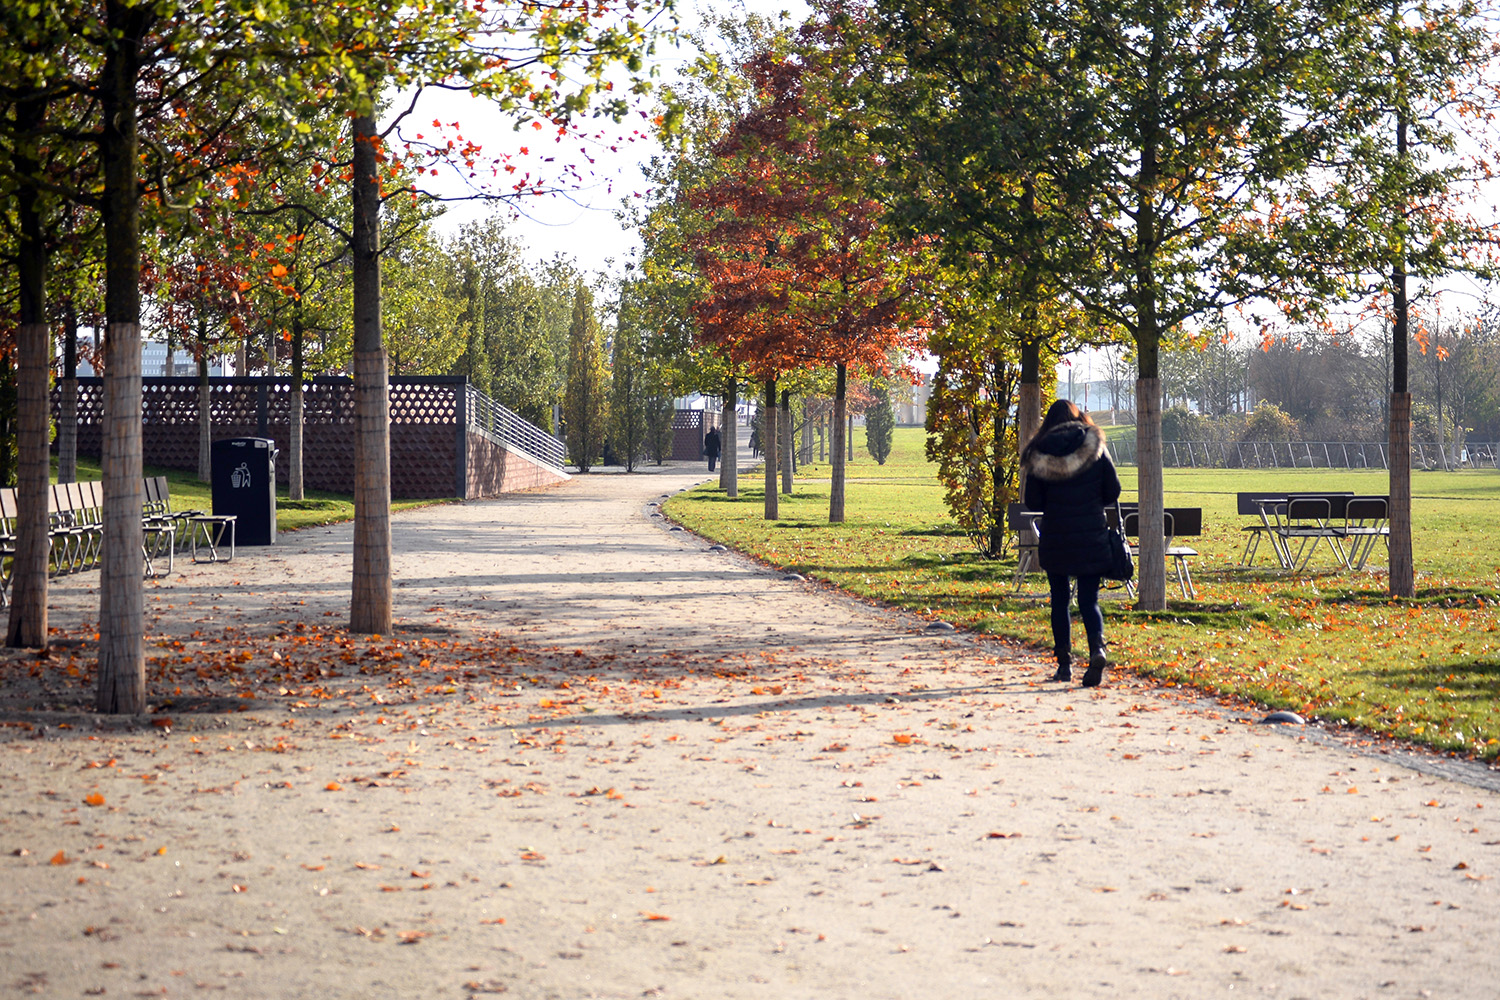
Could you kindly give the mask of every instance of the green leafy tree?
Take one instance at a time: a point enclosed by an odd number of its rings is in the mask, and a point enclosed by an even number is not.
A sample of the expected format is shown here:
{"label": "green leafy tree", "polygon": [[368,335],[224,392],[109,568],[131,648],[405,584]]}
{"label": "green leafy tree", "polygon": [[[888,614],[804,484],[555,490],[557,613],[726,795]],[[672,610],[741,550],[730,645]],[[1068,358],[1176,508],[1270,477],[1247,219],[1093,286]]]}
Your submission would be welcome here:
{"label": "green leafy tree", "polygon": [[611,446],[617,458],[631,472],[646,453],[650,430],[650,375],[632,285],[626,284],[621,289],[613,340],[610,379],[612,392],[609,410]]}
{"label": "green leafy tree", "polygon": [[566,384],[563,403],[563,415],[569,461],[585,474],[599,461],[603,451],[607,423],[608,373],[605,368],[602,336],[589,291],[581,284],[576,288],[570,332]]}
{"label": "green leafy tree", "polygon": [[889,395],[888,387],[884,383],[876,382],[870,387],[874,402],[865,410],[867,450],[879,465],[884,465],[891,452],[895,422],[895,416]]}
{"label": "green leafy tree", "polygon": [[1412,304],[1424,294],[1412,281],[1433,283],[1454,271],[1494,276],[1494,229],[1470,214],[1478,180],[1494,176],[1493,121],[1498,107],[1492,79],[1494,47],[1490,13],[1470,0],[1388,0],[1368,7],[1351,32],[1329,91],[1341,98],[1331,119],[1340,127],[1339,142],[1326,162],[1334,178],[1321,212],[1335,248],[1326,263],[1375,279],[1370,286],[1388,303],[1392,322],[1388,440],[1390,505],[1388,586],[1392,597],[1415,596],[1415,564],[1412,546],[1410,460],[1412,402],[1409,347],[1418,333],[1412,322]]}

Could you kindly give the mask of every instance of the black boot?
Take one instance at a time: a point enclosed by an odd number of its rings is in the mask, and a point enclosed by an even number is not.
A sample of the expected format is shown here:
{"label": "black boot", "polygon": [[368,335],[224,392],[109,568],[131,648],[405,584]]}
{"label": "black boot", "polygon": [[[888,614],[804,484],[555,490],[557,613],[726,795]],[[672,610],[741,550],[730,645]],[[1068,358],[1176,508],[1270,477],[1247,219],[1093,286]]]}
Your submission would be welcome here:
{"label": "black boot", "polygon": [[1068,682],[1072,681],[1071,666],[1071,651],[1063,650],[1056,653],[1058,666],[1056,671],[1050,679],[1053,682]]}
{"label": "black boot", "polygon": [[1105,670],[1108,664],[1108,648],[1101,641],[1098,645],[1090,644],[1090,655],[1089,666],[1082,681],[1082,687],[1096,687],[1101,684]]}

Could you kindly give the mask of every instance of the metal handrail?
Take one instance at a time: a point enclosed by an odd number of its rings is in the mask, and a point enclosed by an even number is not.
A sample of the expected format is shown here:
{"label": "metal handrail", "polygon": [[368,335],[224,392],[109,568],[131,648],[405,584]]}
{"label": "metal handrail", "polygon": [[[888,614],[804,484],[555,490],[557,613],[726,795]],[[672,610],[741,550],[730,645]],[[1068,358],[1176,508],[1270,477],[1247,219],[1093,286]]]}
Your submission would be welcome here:
{"label": "metal handrail", "polygon": [[[1389,468],[1388,444],[1384,442],[1276,442],[1162,441],[1163,467],[1244,468]],[[1445,443],[1441,446],[1433,442],[1411,442],[1413,468],[1427,469],[1456,468],[1500,468],[1500,442]],[[1135,464],[1135,441],[1127,436],[1110,441],[1111,455],[1119,465]]]}
{"label": "metal handrail", "polygon": [[559,439],[491,399],[472,385],[466,385],[466,410],[468,426],[485,431],[496,437],[508,447],[522,451],[557,468],[562,468],[566,463],[566,449]]}

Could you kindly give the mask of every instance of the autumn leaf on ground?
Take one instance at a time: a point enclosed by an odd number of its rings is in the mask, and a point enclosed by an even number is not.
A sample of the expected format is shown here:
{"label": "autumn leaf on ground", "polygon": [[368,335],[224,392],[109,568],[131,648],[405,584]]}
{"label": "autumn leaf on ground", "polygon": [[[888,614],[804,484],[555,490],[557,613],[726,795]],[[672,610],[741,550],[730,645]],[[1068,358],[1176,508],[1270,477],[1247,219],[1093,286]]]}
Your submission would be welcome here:
{"label": "autumn leaf on ground", "polygon": [[331,781],[324,787],[328,791],[338,791],[342,790],[342,785],[335,781]]}
{"label": "autumn leaf on ground", "polygon": [[545,860],[545,855],[538,852],[528,850],[521,852],[520,856],[521,860],[535,862]]}
{"label": "autumn leaf on ground", "polygon": [[104,805],[106,800],[102,794],[95,792],[85,797],[83,801],[88,805],[92,807],[96,807]]}
{"label": "autumn leaf on ground", "polygon": [[649,911],[642,910],[640,913],[645,921],[667,921],[671,919],[669,916]]}
{"label": "autumn leaf on ground", "polygon": [[417,944],[421,939],[430,936],[430,932],[418,931],[401,931],[399,934],[399,943],[405,945]]}
{"label": "autumn leaf on ground", "polygon": [[60,850],[51,858],[49,864],[59,866],[71,863],[71,859],[66,856],[64,851]]}
{"label": "autumn leaf on ground", "polygon": [[892,736],[893,742],[899,745],[910,745],[913,741],[914,737],[912,734],[898,733]]}
{"label": "autumn leaf on ground", "polygon": [[488,920],[482,920],[478,923],[482,925],[501,925],[505,924],[505,918],[500,917]]}

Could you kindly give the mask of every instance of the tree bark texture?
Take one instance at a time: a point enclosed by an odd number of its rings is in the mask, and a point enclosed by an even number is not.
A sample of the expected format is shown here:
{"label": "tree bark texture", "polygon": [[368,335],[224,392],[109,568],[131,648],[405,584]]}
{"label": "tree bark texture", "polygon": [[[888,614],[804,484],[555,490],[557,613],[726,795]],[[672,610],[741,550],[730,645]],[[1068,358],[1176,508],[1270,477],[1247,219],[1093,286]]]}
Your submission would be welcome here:
{"label": "tree bark texture", "polygon": [[[201,482],[211,483],[211,449],[213,433],[212,402],[212,395],[209,371],[209,362],[206,352],[200,355],[197,362],[199,427],[198,454],[198,477]],[[200,339],[200,347],[204,343]]]}
{"label": "tree bark texture", "polygon": [[782,478],[781,491],[790,496],[793,490],[794,459],[792,453],[792,426],[789,391],[783,390],[781,394],[781,408],[779,416],[779,453],[781,461]]}
{"label": "tree bark texture", "polygon": [[[1029,352],[1023,350],[1022,380],[1019,386],[1017,414],[1017,480],[1018,497],[1025,497],[1026,469],[1019,461],[1019,454],[1036,434],[1042,419],[1042,402],[1036,361],[1034,357],[1029,380],[1024,355]],[[1018,532],[1022,545],[1036,544],[1035,534],[1029,525]],[[1003,525],[1006,512],[997,506],[994,516],[997,523]],[[997,385],[1002,377],[1001,371],[997,366],[996,375]],[[1029,353],[1040,356],[1033,344]],[[991,552],[998,553],[1004,550],[1000,547],[993,547]],[[996,366],[1003,364],[1003,360],[996,356]],[[997,436],[1001,431],[1001,426],[996,427]]]}
{"label": "tree bark texture", "polygon": [[305,496],[303,469],[304,425],[304,392],[301,378],[294,377],[291,389],[291,411],[289,417],[289,469],[288,496],[290,500],[302,500]]}
{"label": "tree bark texture", "polygon": [[106,313],[104,432],[101,457],[104,491],[96,709],[104,713],[139,714],[146,708],[144,645],[144,556],[142,546],[142,409],[140,301],[140,258],[137,113],[136,92],[140,69],[140,44],[155,16],[151,7],[128,6],[125,0],[105,0],[105,19],[111,41],[100,72],[101,140],[103,175],[102,211],[105,241]]}
{"label": "tree bark texture", "polygon": [[730,500],[738,497],[737,430],[738,382],[732,376],[727,382],[722,412],[721,427],[721,464],[720,485]]}
{"label": "tree bark texture", "polygon": [[[841,523],[845,520],[846,482],[847,477],[846,466],[847,455],[843,447],[842,434],[834,438],[831,459],[830,522]],[[842,427],[847,417],[847,365],[841,361],[836,367],[836,380],[832,419],[835,426]]]}
{"label": "tree bark texture", "polygon": [[764,516],[767,521],[779,519],[778,466],[778,439],[776,395],[776,381],[773,377],[765,382],[765,397],[761,417],[761,438],[764,461]]}
{"label": "tree bark texture", "polygon": [[57,426],[58,458],[58,483],[73,483],[77,481],[77,342],[78,324],[75,306],[70,302],[64,308],[63,376],[60,382],[60,402]]}
{"label": "tree bark texture", "polygon": [[47,397],[50,368],[51,340],[46,320],[47,255],[35,178],[41,171],[28,141],[43,124],[45,106],[36,100],[16,102],[14,111],[17,129],[24,141],[16,145],[15,165],[19,180],[15,209],[19,233],[16,241],[19,319],[16,335],[16,436],[18,456],[16,541],[11,570],[11,599],[7,638],[7,646],[45,647],[47,639],[49,443],[50,407]]}
{"label": "tree bark texture", "polygon": [[1390,397],[1389,450],[1389,484],[1390,496],[1388,549],[1389,553],[1389,592],[1392,597],[1415,598],[1414,552],[1412,538],[1411,495],[1411,415],[1412,395],[1408,392],[1393,392]]}
{"label": "tree bark texture", "polygon": [[11,600],[6,644],[15,647],[44,647],[47,642],[48,549],[49,437],[50,412],[48,389],[51,337],[46,322],[26,322],[17,329],[18,350],[17,392],[19,467],[18,471],[16,543],[11,570]]}
{"label": "tree bark texture", "polygon": [[139,324],[109,322],[106,334],[106,369],[102,461],[104,492],[103,529],[100,558],[100,626],[97,710],[104,713],[139,714],[146,710],[144,646],[144,564],[141,513],[143,504],[141,351],[142,339]]}
{"label": "tree bark texture", "polygon": [[1139,526],[1139,556],[1137,568],[1137,609],[1158,611],[1166,608],[1165,538],[1163,530],[1164,500],[1161,436],[1161,384],[1158,378],[1142,378],[1137,381],[1137,447]]}
{"label": "tree bark texture", "polygon": [[380,258],[380,182],[376,151],[376,123],[372,117],[358,116],[353,119],[353,173],[352,264],[356,438],[355,467],[355,513],[350,631],[371,634],[389,634],[393,623],[391,576],[389,394],[388,361],[382,340]]}

